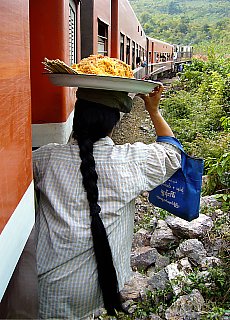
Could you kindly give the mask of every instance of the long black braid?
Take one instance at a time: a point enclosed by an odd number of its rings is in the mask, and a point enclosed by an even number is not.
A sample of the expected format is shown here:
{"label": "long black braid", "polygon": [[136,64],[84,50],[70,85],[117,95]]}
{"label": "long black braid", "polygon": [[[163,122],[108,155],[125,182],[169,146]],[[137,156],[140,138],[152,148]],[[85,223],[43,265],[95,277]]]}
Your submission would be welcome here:
{"label": "long black braid", "polygon": [[95,162],[93,154],[93,143],[100,139],[107,136],[112,130],[118,121],[119,121],[120,115],[119,111],[99,104],[78,99],[75,105],[75,112],[73,124],[73,138],[77,140],[80,150],[80,155],[82,162],[80,168],[83,179],[83,185],[87,193],[87,197],[89,204],[91,219],[91,229],[95,254],[97,265],[99,283],[102,293],[105,308],[110,316],[116,314],[115,310],[122,310],[121,302],[116,272],[113,264],[113,260],[111,250],[104,225],[100,217],[101,208],[98,204],[98,189],[97,184],[98,176],[95,167]]}

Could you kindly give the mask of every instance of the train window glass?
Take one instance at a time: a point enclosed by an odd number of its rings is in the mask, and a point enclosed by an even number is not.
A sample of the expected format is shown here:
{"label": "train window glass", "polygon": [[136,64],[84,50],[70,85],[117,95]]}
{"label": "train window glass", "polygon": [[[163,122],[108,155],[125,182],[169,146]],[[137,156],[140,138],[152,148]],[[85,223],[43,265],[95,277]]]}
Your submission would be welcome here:
{"label": "train window glass", "polygon": [[69,62],[71,66],[74,63],[76,63],[76,6],[74,1],[72,0],[70,0],[69,3]]}
{"label": "train window glass", "polygon": [[151,51],[149,51],[148,60],[149,63],[153,62],[152,61],[152,55]]}
{"label": "train window glass", "polygon": [[98,54],[104,55],[108,55],[108,26],[104,23],[98,19]]}
{"label": "train window glass", "polygon": [[120,60],[124,61],[124,40],[125,36],[121,33],[120,34]]}
{"label": "train window glass", "polygon": [[136,68],[135,67],[135,43],[136,42],[132,41],[132,69]]}
{"label": "train window glass", "polygon": [[126,63],[129,64],[130,64],[130,40],[127,36],[126,41]]}

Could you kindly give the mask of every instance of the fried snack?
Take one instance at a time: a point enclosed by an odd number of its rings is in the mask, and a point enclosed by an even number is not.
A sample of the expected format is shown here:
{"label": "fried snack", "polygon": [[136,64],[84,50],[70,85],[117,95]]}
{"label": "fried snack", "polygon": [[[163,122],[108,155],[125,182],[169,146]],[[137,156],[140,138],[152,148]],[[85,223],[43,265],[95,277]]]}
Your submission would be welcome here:
{"label": "fried snack", "polygon": [[70,67],[73,68],[77,73],[86,74],[91,74],[107,76],[115,76],[127,78],[134,78],[134,76],[132,70],[130,66],[124,62],[120,60],[115,58],[111,58],[107,56],[99,55],[91,55],[87,58],[85,58],[81,60],[78,64],[74,64]]}
{"label": "fried snack", "polygon": [[62,61],[58,59],[54,60],[50,60],[46,58],[45,57],[44,62],[41,63],[45,65],[44,69],[50,73],[54,73],[61,74],[59,73],[70,74],[77,74],[77,73],[74,69],[70,67]]}

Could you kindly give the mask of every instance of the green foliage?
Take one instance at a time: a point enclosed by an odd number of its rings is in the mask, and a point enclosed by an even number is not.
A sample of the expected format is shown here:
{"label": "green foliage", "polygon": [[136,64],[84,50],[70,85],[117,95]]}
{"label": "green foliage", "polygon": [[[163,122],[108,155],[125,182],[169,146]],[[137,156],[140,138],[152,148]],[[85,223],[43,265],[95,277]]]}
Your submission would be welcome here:
{"label": "green foliage", "polygon": [[191,154],[205,159],[205,174],[208,174],[208,180],[203,191],[206,194],[213,194],[218,192],[224,194],[229,192],[230,184],[230,179],[229,175],[230,169],[230,153],[229,148],[230,136],[229,132],[230,124],[229,113],[230,99],[229,88],[230,60],[219,57],[217,57],[214,51],[210,49],[207,61],[203,61],[194,59],[192,64],[185,67],[184,72],[180,74],[180,78],[168,92],[162,104],[163,108],[163,113],[166,119],[172,127],[177,137],[183,144],[187,152]]}
{"label": "green foliage", "polygon": [[[221,192],[225,192],[230,189],[230,152],[226,153],[225,153],[218,158],[207,158],[206,161],[206,167],[208,168],[208,172],[209,178],[206,188],[206,193],[212,193],[217,190],[220,190]],[[226,193],[226,200],[224,196],[221,198],[225,201],[230,198],[229,198]]]}
{"label": "green foliage", "polygon": [[187,278],[182,287],[183,294],[190,294],[193,289],[198,289],[204,298],[205,300],[215,302],[223,297],[223,292],[227,292],[228,288],[229,281],[229,277],[226,271],[223,267],[214,267],[216,268],[211,268],[206,271],[208,272],[203,273],[196,270],[188,275]]}
{"label": "green foliage", "polygon": [[148,0],[129,0],[129,1],[137,15],[147,35],[159,39],[172,43],[193,45],[196,52],[207,54],[207,48],[211,45],[218,51],[216,52],[225,54],[230,52],[230,26],[229,22],[230,10],[230,2],[227,0],[218,1],[208,0],[195,0],[191,1],[185,0],[160,0],[156,1]]}

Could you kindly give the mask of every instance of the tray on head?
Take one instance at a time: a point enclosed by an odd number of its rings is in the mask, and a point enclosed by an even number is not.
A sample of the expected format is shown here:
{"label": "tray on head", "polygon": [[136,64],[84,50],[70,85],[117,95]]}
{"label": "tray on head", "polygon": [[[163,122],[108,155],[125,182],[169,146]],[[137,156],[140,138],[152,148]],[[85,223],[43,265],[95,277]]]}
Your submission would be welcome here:
{"label": "tray on head", "polygon": [[116,77],[95,75],[87,74],[57,74],[51,73],[47,74],[50,80],[54,85],[58,86],[87,88],[108,90],[121,91],[132,93],[141,93],[146,94],[151,92],[155,87],[160,85],[162,83],[158,82],[149,80],[141,80],[137,79]]}

